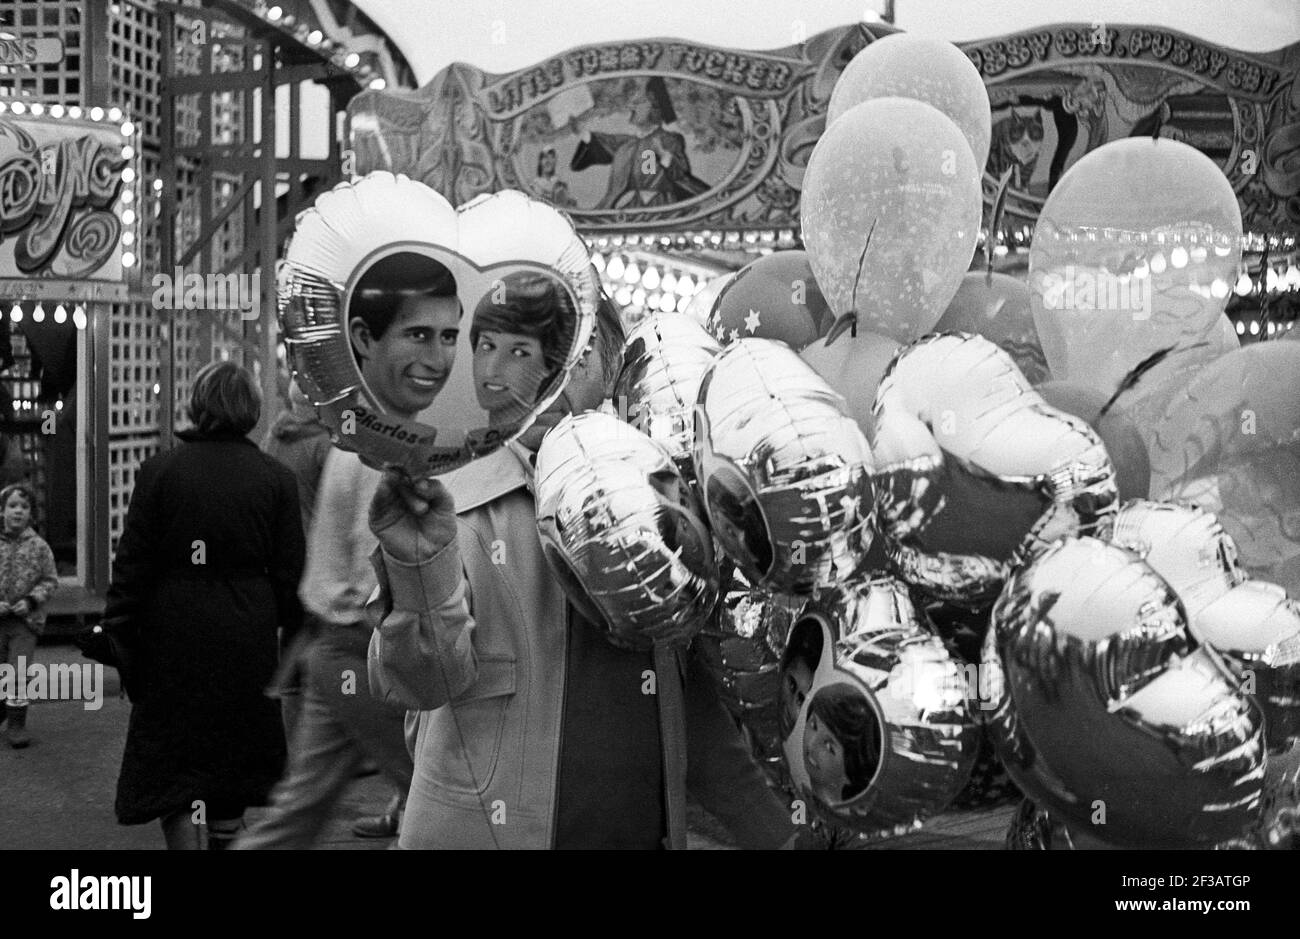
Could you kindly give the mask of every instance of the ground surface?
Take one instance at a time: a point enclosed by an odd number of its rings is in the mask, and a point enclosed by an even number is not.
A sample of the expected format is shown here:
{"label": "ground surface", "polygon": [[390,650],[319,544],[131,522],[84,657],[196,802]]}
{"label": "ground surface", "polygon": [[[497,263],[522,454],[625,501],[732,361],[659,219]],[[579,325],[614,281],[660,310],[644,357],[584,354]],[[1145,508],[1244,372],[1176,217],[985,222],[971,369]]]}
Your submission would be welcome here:
{"label": "ground surface", "polygon": [[[36,743],[18,752],[0,742],[0,849],[163,849],[162,835],[157,825],[118,826],[113,815],[113,799],[130,706],[121,696],[115,670],[104,669],[103,707],[86,711],[80,701],[39,702],[31,707],[28,724]],[[921,832],[873,845],[879,849],[999,849],[1012,811],[1009,807],[979,812],[952,813],[936,819]],[[357,778],[337,808],[320,847],[332,850],[387,849],[391,841],[357,839],[350,832],[351,821],[362,815],[382,812],[390,792],[380,776]],[[690,846],[697,849],[726,848],[727,834],[701,810],[693,809],[690,816]],[[38,648],[38,662],[83,663],[74,646],[49,645]]]}

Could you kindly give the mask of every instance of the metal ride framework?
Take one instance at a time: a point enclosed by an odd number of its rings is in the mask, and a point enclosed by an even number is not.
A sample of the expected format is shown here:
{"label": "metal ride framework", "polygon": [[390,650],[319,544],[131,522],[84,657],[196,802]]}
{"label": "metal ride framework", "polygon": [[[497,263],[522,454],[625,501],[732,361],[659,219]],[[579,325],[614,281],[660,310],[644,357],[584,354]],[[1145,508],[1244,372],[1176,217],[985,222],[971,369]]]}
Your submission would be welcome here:
{"label": "metal ride framework", "polygon": [[[413,83],[410,67],[390,39],[348,0],[186,0],[176,3],[159,0],[0,0],[0,29],[64,42],[62,62],[0,70],[0,102],[113,109],[136,126],[139,257],[130,282],[79,295],[88,315],[79,346],[78,476],[78,575],[60,594],[72,613],[94,612],[109,581],[111,561],[139,466],[148,456],[170,446],[196,370],[214,358],[233,358],[256,372],[265,396],[263,430],[279,409],[274,264],[297,213],[341,177],[340,144],[343,108],[360,88]],[[242,319],[239,311],[179,308],[188,304],[154,303],[154,276],[174,276],[232,274],[258,285],[257,318]],[[53,305],[50,282],[18,281],[0,290],[5,309],[21,299],[29,317],[36,298]],[[305,156],[303,136],[314,127],[320,131],[317,149]],[[25,388],[22,375],[10,374],[15,390]]]}

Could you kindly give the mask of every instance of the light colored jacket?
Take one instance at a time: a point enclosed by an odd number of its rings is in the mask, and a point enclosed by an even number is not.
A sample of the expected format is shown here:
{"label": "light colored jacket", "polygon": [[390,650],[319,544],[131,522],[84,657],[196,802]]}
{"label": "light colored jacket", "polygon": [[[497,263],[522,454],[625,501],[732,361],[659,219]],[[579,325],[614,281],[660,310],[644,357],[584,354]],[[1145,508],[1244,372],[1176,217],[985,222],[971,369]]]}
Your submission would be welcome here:
{"label": "light colored jacket", "polygon": [[[414,752],[415,771],[399,838],[400,848],[548,848],[554,844],[556,793],[564,707],[569,607],[559,583],[549,569],[538,538],[530,477],[520,452],[506,447],[442,478],[456,502],[459,538],[423,565],[403,564],[380,550],[375,553],[380,588],[369,607],[376,626],[370,645],[371,690],[418,713]],[[793,834],[788,810],[774,797],[719,701],[707,673],[693,665],[686,675],[687,787],[747,847],[779,847]]]}
{"label": "light colored jacket", "polygon": [[357,454],[332,447],[328,452],[321,472],[312,524],[307,534],[306,560],[299,595],[304,608],[325,622],[336,625],[351,625],[366,621],[366,600],[376,588],[375,572],[370,558],[378,543],[368,524],[369,507],[382,474],[362,463]]}

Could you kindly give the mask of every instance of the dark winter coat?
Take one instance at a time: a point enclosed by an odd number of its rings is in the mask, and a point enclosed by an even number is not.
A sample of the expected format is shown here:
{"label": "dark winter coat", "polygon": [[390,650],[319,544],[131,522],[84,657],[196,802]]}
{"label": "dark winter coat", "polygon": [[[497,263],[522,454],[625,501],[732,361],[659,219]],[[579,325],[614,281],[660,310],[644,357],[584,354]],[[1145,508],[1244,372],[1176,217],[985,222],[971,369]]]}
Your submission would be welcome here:
{"label": "dark winter coat", "polygon": [[131,644],[134,676],[130,689],[133,705],[116,797],[116,813],[121,824],[143,823],[180,809],[193,812],[193,802],[260,805],[283,770],[285,746],[278,704],[264,693],[277,667],[277,629],[295,630],[302,619],[297,590],[304,561],[304,539],[293,473],[242,436],[202,437],[189,433],[179,447],[147,460],[140,468],[114,562],[105,615],[105,627]]}

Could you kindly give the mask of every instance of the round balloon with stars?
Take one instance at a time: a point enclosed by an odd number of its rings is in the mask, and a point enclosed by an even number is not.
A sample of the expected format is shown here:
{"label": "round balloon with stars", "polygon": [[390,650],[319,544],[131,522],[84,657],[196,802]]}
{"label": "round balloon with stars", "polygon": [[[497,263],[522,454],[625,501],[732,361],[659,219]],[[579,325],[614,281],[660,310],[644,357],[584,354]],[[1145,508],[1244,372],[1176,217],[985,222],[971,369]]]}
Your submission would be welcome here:
{"label": "round balloon with stars", "polygon": [[707,329],[724,345],[745,338],[761,338],[781,341],[797,352],[824,335],[831,329],[834,318],[814,278],[806,253],[802,251],[782,251],[761,257],[740,270],[718,295],[708,318]]}

